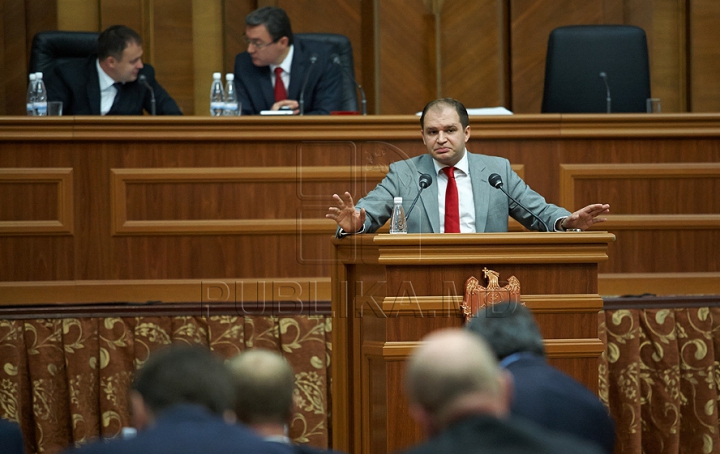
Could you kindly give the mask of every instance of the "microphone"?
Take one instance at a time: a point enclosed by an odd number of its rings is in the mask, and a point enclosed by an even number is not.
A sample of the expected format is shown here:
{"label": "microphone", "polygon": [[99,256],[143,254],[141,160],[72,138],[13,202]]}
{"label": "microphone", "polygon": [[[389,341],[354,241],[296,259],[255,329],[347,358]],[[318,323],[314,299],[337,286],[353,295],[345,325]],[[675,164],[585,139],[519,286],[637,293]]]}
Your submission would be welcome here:
{"label": "microphone", "polygon": [[[365,92],[363,88],[356,80],[350,71],[347,70],[341,63],[339,56],[336,53],[331,55],[333,63],[338,65],[345,76],[348,77],[360,92],[361,94],[361,109],[362,115],[367,115],[367,105],[366,96]],[[432,181],[432,179],[428,176],[430,179],[430,184]]]}
{"label": "microphone", "polygon": [[145,75],[139,75],[138,79],[140,83],[144,85],[150,91],[151,97],[151,115],[155,116],[156,114],[156,102],[155,98],[154,91],[150,85],[147,81],[147,79]]}
{"label": "microphone", "polygon": [[530,214],[542,224],[545,230],[545,232],[549,232],[548,227],[542,219],[537,216],[537,215],[521,204],[515,199],[507,192],[503,188],[503,183],[501,177],[496,173],[492,173],[488,179],[488,183],[493,187],[500,190],[510,199],[523,209]]}
{"label": "microphone", "polygon": [[606,88],[606,98],[607,114],[611,113],[611,95],[609,86],[607,78],[607,74],[604,71],[599,73],[599,77],[604,81]]}
{"label": "microphone", "polygon": [[300,95],[299,103],[300,111],[299,115],[304,115],[304,97],[306,86],[308,82],[310,74],[314,65],[318,58],[316,54],[312,54],[310,58],[310,66],[307,71],[302,87]]}
{"label": "microphone", "polygon": [[406,215],[406,218],[409,218],[409,216],[420,196],[421,192],[432,184],[433,180],[431,176],[427,174],[421,174],[419,178],[419,183],[420,189],[418,193],[410,207]]}

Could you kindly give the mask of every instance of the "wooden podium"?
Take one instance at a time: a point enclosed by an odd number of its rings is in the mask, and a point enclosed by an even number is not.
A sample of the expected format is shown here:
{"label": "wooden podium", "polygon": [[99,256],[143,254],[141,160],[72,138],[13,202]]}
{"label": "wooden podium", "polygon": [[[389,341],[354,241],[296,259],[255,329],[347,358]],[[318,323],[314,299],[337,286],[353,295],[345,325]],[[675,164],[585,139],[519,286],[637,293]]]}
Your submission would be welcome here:
{"label": "wooden podium", "polygon": [[332,280],[333,326],[332,387],[332,448],[355,454],[376,454],[393,452],[423,440],[425,436],[410,416],[404,390],[404,362],[422,337],[435,329],[462,326],[463,320],[460,309],[466,280],[473,275],[484,283],[483,267],[499,272],[501,283],[513,275],[521,281],[521,301],[533,311],[545,338],[549,361],[596,392],[598,376],[597,365],[604,346],[598,337],[598,311],[603,308],[597,285],[598,263],[607,260],[608,244],[616,238],[608,232],[579,232],[575,233],[542,233],[359,235],[333,241],[335,258]]}

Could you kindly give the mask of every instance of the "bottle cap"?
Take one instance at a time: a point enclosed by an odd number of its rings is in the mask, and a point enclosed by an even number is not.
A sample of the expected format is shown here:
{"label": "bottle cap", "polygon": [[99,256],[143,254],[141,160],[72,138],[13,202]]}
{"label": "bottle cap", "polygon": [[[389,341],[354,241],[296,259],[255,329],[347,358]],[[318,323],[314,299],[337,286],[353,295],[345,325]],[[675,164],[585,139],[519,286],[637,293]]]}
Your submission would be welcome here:
{"label": "bottle cap", "polygon": [[225,75],[227,81],[230,81],[234,80],[234,74],[232,73],[228,73],[227,75],[226,73],[226,77]]}
{"label": "bottle cap", "polygon": [[222,77],[221,73],[219,72],[214,72],[213,75],[213,79],[221,79]]}
{"label": "bottle cap", "polygon": [[394,197],[394,204],[399,204],[399,203],[401,204],[403,200],[403,198],[401,197]]}
{"label": "bottle cap", "polygon": [[36,80],[37,77],[35,73],[30,73],[29,76],[29,80],[33,81]]}
{"label": "bottle cap", "polygon": [[36,72],[35,74],[37,79],[42,79],[43,77],[43,73],[41,72]]}

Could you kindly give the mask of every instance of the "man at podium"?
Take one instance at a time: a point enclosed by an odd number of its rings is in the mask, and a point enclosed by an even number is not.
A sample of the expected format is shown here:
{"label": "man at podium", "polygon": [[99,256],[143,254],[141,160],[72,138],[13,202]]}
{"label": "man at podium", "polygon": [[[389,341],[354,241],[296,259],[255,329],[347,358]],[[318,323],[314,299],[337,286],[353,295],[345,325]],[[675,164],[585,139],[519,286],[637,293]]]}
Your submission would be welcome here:
{"label": "man at podium", "polygon": [[[456,99],[442,98],[431,102],[424,107],[420,119],[422,139],[428,150],[428,154],[393,163],[388,173],[381,183],[355,204],[350,193],[333,194],[335,206],[330,207],[326,217],[335,220],[338,225],[338,237],[353,233],[372,233],[384,225],[391,215],[394,197],[402,197],[405,210],[408,215],[407,224],[409,233],[453,233],[508,232],[508,215],[530,230],[544,231],[584,230],[596,223],[606,221],[601,216],[609,213],[609,204],[591,204],[573,213],[563,208],[546,202],[542,196],[530,188],[512,169],[508,160],[503,158],[471,153],[465,148],[470,136],[469,118],[466,108]],[[417,198],[417,202],[412,213],[407,210]]]}

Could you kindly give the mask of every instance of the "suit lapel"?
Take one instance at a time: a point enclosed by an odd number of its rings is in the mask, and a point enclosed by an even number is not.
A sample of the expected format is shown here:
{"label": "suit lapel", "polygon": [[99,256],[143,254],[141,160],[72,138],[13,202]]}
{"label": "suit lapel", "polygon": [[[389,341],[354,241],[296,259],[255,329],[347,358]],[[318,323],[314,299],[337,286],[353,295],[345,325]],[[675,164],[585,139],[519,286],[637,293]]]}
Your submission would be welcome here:
{"label": "suit lapel", "polygon": [[476,232],[485,232],[487,223],[488,210],[490,195],[490,186],[487,182],[487,177],[484,175],[486,166],[480,155],[473,154],[468,152],[469,167],[475,207],[475,224]]}
{"label": "suit lapel", "polygon": [[288,89],[288,98],[299,101],[301,88],[305,77],[308,64],[305,51],[299,40],[296,40],[294,46],[294,53],[291,65],[290,83]]}
{"label": "suit lapel", "polygon": [[422,156],[418,163],[417,171],[430,175],[433,179],[433,183],[421,193],[421,201],[423,206],[430,221],[430,225],[432,233],[440,233],[439,222],[439,215],[437,173],[436,173],[432,158],[427,154]]}

